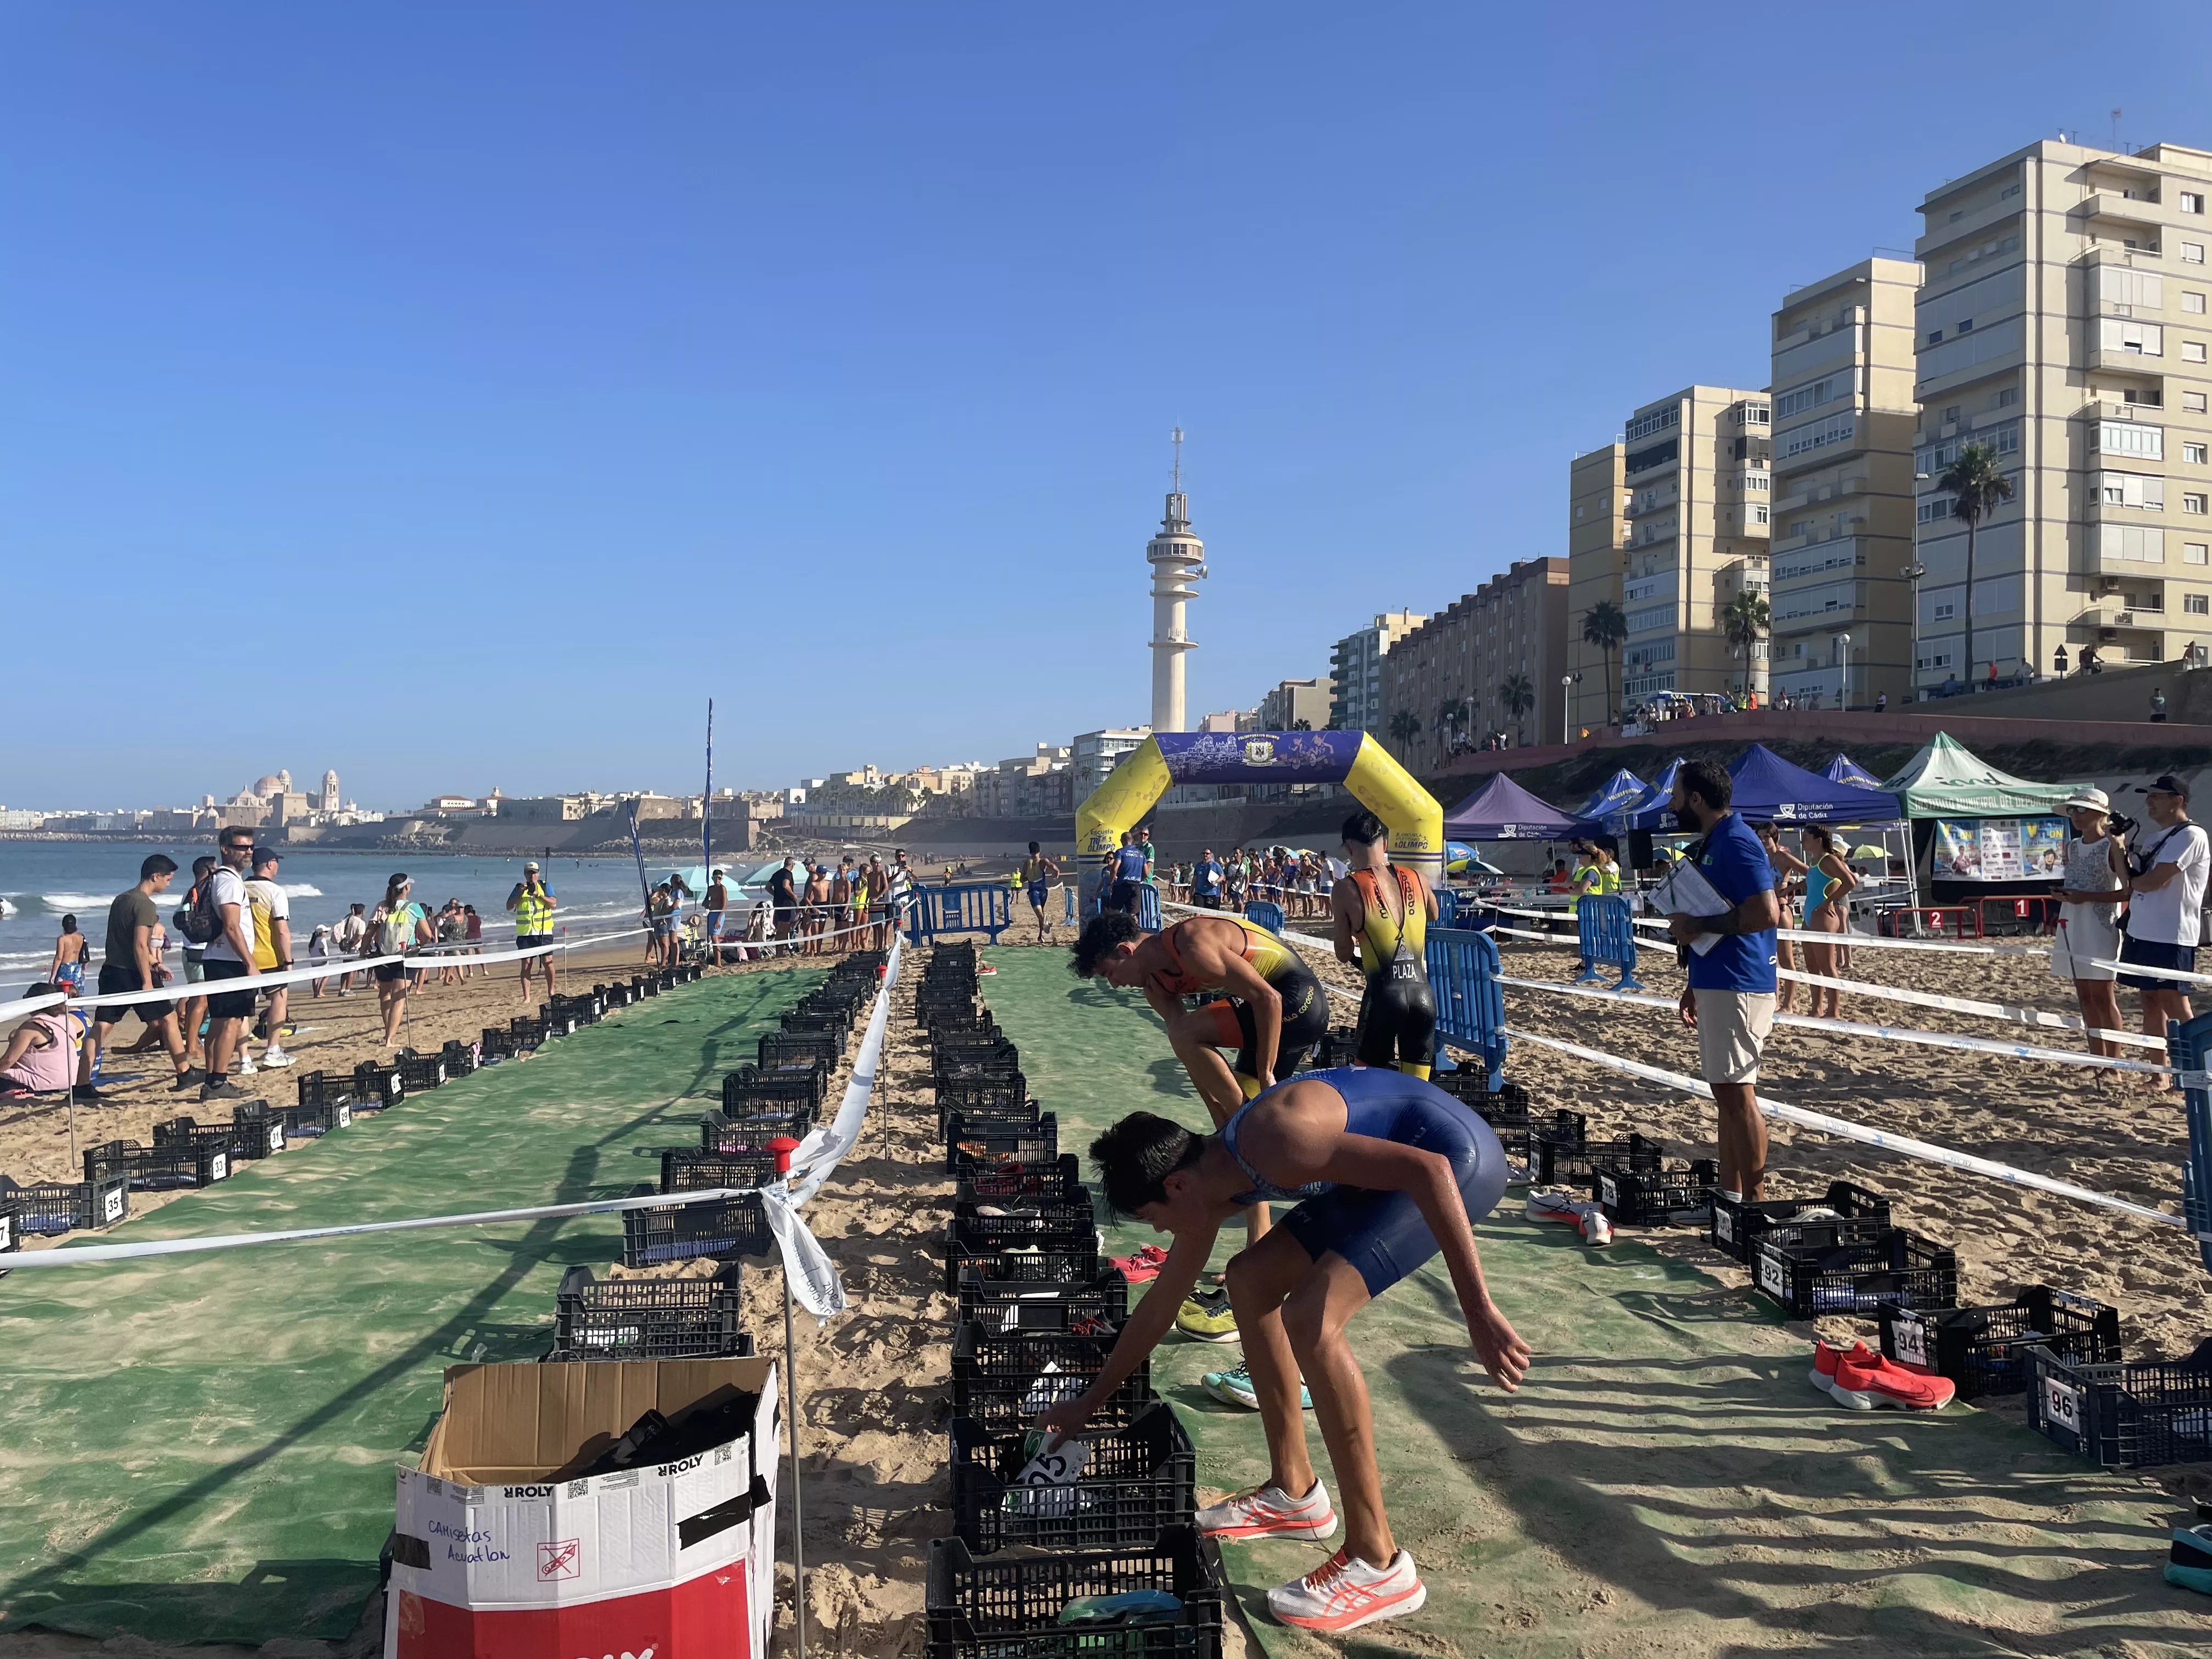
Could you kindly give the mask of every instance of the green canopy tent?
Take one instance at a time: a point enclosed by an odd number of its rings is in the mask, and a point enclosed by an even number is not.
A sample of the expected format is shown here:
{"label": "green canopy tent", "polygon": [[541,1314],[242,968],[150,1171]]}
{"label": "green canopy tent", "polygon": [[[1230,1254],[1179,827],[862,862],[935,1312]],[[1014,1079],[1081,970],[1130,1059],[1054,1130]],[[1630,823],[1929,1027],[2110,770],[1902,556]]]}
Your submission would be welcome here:
{"label": "green canopy tent", "polygon": [[[1915,874],[1925,861],[1932,878],[1951,880],[1937,869],[1934,860],[1939,819],[1958,824],[1985,819],[2021,820],[2062,817],[2062,803],[2083,785],[2074,781],[2039,782],[2017,777],[1993,767],[1947,733],[1940,732],[1893,775],[1883,781],[1881,787],[1895,795],[1912,828]],[[2048,880],[2053,877],[2021,869],[2016,879]]]}

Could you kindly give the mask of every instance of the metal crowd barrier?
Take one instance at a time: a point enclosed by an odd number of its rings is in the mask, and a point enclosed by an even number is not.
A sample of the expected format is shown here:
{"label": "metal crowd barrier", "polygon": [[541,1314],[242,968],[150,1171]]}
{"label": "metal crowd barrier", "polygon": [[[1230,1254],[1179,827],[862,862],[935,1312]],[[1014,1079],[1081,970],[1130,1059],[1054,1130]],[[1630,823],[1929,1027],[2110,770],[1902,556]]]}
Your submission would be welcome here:
{"label": "metal crowd barrier", "polygon": [[1634,977],[1637,948],[1630,905],[1620,895],[1585,894],[1576,906],[1580,952],[1585,968],[1577,982],[1600,981],[1600,965],[1618,967],[1620,977],[1613,989],[1642,990],[1644,986]]}

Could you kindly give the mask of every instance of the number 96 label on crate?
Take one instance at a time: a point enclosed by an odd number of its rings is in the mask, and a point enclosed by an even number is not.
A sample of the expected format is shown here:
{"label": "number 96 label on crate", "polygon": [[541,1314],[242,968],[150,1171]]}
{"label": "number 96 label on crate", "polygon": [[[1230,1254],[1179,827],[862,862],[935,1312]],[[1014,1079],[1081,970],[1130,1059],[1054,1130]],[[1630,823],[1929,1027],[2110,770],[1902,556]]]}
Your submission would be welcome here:
{"label": "number 96 label on crate", "polygon": [[2080,1415],[2080,1390],[2057,1377],[2046,1376],[2043,1380],[2043,1401],[2045,1420],[2051,1428],[2063,1430],[2078,1438],[2081,1431]]}

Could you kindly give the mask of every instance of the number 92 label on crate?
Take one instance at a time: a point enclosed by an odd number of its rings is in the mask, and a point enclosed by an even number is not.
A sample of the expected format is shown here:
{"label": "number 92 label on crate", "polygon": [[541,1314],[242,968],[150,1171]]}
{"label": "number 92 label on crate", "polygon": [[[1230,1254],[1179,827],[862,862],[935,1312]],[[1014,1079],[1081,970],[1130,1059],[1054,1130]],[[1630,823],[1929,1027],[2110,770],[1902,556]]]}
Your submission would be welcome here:
{"label": "number 92 label on crate", "polygon": [[1758,1278],[1760,1289],[1779,1299],[1787,1299],[1790,1289],[1780,1261],[1771,1253],[1762,1253],[1759,1258]]}

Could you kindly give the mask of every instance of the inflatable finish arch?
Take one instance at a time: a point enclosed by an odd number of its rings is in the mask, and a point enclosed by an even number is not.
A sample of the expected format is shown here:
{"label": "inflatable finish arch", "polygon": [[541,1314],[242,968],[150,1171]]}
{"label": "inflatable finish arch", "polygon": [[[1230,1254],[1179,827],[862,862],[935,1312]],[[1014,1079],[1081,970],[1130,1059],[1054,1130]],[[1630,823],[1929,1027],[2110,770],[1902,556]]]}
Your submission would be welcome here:
{"label": "inflatable finish arch", "polygon": [[1443,844],[1442,805],[1370,735],[1361,732],[1157,733],[1124,757],[1105,782],[1077,808],[1077,840],[1085,915],[1122,832],[1139,824],[1166,789],[1178,784],[1342,783],[1389,828],[1392,860],[1416,871],[1434,886],[1442,883]]}

